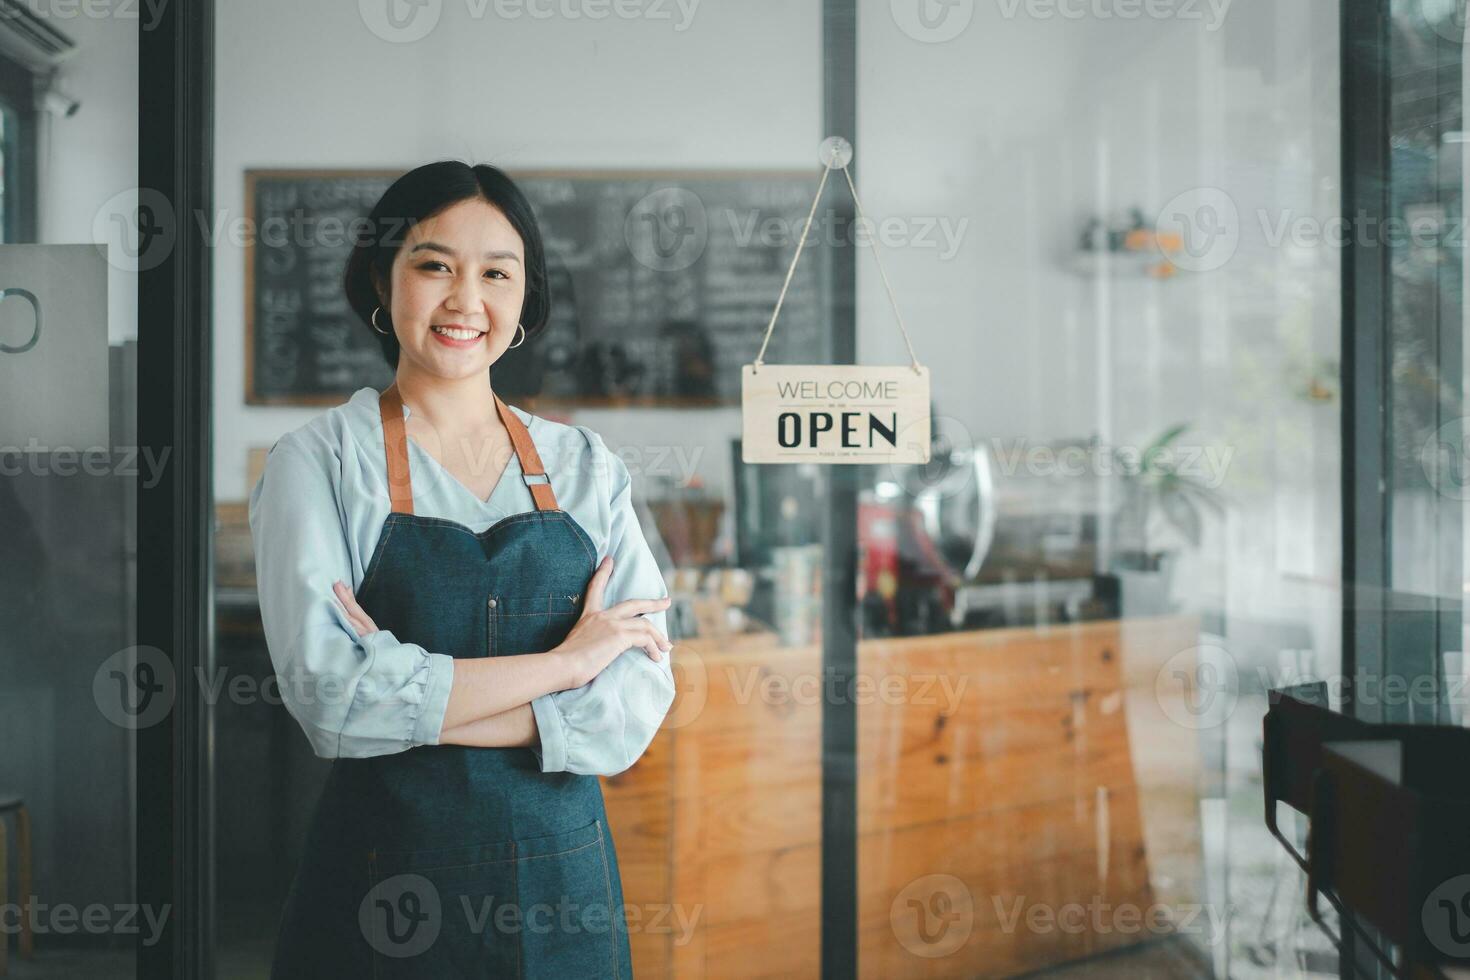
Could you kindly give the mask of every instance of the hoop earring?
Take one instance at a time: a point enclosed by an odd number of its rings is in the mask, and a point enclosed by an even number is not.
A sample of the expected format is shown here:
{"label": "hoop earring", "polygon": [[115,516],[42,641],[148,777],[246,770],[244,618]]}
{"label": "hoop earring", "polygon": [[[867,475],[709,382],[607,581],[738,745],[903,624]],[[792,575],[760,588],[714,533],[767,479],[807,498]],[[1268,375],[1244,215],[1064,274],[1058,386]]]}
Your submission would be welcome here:
{"label": "hoop earring", "polygon": [[381,310],[381,306],[377,306],[374,310],[370,318],[371,325],[375,331],[387,336],[393,332],[390,330],[384,330],[380,329],[377,323],[377,315]]}
{"label": "hoop earring", "polygon": [[508,345],[508,349],[520,346],[526,340],[526,332],[522,324],[518,324],[518,329],[520,330],[521,336],[519,340],[515,343]]}

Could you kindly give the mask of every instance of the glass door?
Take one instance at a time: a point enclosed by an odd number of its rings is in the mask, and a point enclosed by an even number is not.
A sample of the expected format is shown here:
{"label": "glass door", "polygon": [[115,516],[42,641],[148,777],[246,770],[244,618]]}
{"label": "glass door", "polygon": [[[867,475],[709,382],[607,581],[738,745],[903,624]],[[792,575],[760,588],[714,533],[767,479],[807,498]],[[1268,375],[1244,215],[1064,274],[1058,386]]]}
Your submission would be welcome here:
{"label": "glass door", "polygon": [[[1463,724],[1466,346],[1463,342],[1463,3],[1393,0],[1366,4],[1046,3],[457,4],[27,5],[0,3],[0,614],[0,970],[18,977],[265,976],[315,803],[331,768],[291,714],[263,628],[248,505],[277,440],[393,378],[369,325],[348,306],[342,280],[354,223],[402,173],[437,159],[496,164],[525,190],[547,244],[548,328],[493,369],[494,390],[549,431],[596,433],[628,475],[626,503],[667,588],[677,698],[630,766],[597,775],[623,877],[621,916],[638,976],[1333,976],[1347,967],[1302,914],[1302,879],[1260,826],[1260,721],[1270,687],[1317,678],[1363,717]],[[869,225],[831,180],[766,360],[904,364],[875,247],[933,385],[934,457],[925,467],[813,467],[744,463],[738,376],[758,346],[815,190],[822,137],[848,136]]]}
{"label": "glass door", "polygon": [[[1336,975],[1336,953],[1302,914],[1301,878],[1260,824],[1260,731],[1266,690],[1300,676],[1333,677],[1341,671],[1339,253],[1328,236],[1340,206],[1337,4],[1287,6],[1243,0],[1226,8],[1179,3],[867,4],[859,7],[856,169],[905,318],[934,376],[935,441],[931,464],[872,472],[859,497],[860,677],[869,693],[858,705],[858,973],[870,977],[1061,976],[1259,977]],[[905,362],[876,264],[858,256],[858,347],[863,363]]]}
{"label": "glass door", "polygon": [[[249,506],[276,441],[367,392],[369,405],[393,378],[369,323],[348,307],[342,286],[353,226],[401,174],[437,160],[492,164],[508,173],[530,200],[546,246],[551,312],[547,329],[495,362],[490,382],[507,403],[534,415],[536,439],[597,435],[629,474],[628,502],[674,602],[667,619],[679,697],[631,768],[598,774],[622,878],[624,920],[637,976],[704,976],[737,969],[816,975],[822,955],[824,475],[815,469],[742,463],[738,368],[755,356],[819,178],[817,148],[823,135],[822,10],[819,4],[305,4],[272,1],[220,6],[214,61],[214,181],[219,210],[240,234],[221,234],[213,250],[215,355],[216,666],[225,683],[217,709],[215,822],[220,975],[265,975],[316,802],[331,769],[281,701],[276,672],[287,653],[265,642]],[[767,359],[773,364],[823,361],[834,298],[828,257],[815,248],[795,274]],[[615,737],[588,716],[571,735],[583,744]],[[548,468],[558,495],[573,494],[581,475]],[[510,510],[488,505],[470,529],[481,531]],[[385,451],[371,436],[347,450],[365,459]],[[431,463],[413,456],[416,490]],[[441,915],[463,914],[446,900]]]}
{"label": "glass door", "polygon": [[160,942],[169,908],[140,901],[134,852],[137,732],[169,708],[163,699],[140,698],[134,671],[154,658],[137,644],[137,492],[144,481],[157,480],[168,461],[142,455],[137,428],[137,269],[110,221],[127,215],[137,185],[138,23],[118,18],[63,20],[15,6],[0,22],[0,166],[3,170],[3,242],[0,246],[0,571],[0,676],[0,965],[19,977],[134,977],[136,944]]}
{"label": "glass door", "polygon": [[[189,824],[178,776],[203,743],[181,737],[181,717],[198,715],[187,679],[199,645],[187,639],[203,608],[187,600],[208,568],[178,560],[205,533],[179,491],[198,455],[200,432],[179,429],[178,378],[198,378],[199,321],[179,322],[200,284],[178,271],[198,246],[186,222],[171,224],[195,202],[179,197],[180,173],[198,145],[184,134],[189,114],[174,115],[182,60],[202,21],[171,6],[140,13],[124,5],[5,4],[0,21],[0,555],[0,880],[0,974],[24,978],[169,976],[199,931],[199,903],[178,899],[193,873],[177,863]],[[190,352],[176,344],[184,334],[194,338]]]}
{"label": "glass door", "polygon": [[[220,975],[265,975],[318,796],[332,768],[287,709],[263,626],[249,506],[277,441],[393,379],[369,324],[344,296],[352,227],[399,176],[432,160],[494,163],[526,191],[547,244],[550,326],[491,370],[495,391],[551,428],[595,431],[629,472],[629,504],[670,593],[677,699],[631,767],[598,776],[623,877],[623,915],[638,976],[1336,976],[1339,955],[1303,915],[1302,878],[1260,824],[1260,726],[1271,687],[1325,679],[1341,703],[1372,714],[1362,680],[1410,670],[1462,677],[1461,329],[1460,4],[1111,3],[377,4],[310,6],[271,1],[221,10],[211,69],[213,348],[209,411],[219,421],[204,500],[214,527],[209,654],[216,802],[200,811],[215,845],[197,887],[216,916]],[[934,456],[925,467],[812,467],[744,463],[737,372],[757,348],[818,180],[817,143],[846,135],[870,224],[859,222],[843,181],[830,181],[768,357],[771,362],[905,363],[875,247],[933,384]],[[1343,237],[1358,204],[1408,230],[1402,242]],[[1393,710],[1420,719],[1464,718],[1439,696]]]}

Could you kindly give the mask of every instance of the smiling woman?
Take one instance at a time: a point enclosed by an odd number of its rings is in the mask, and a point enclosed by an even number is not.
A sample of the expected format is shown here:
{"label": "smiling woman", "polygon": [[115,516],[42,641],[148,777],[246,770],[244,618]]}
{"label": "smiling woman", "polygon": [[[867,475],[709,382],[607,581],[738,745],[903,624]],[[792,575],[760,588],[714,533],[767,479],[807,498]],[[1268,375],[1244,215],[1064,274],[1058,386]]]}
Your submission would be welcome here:
{"label": "smiling woman", "polygon": [[[351,305],[378,337],[397,379],[381,393],[368,388],[277,441],[250,499],[262,622],[285,702],[319,755],[334,759],[281,922],[273,977],[313,977],[500,975],[614,977],[632,974],[618,867],[598,777],[627,770],[647,748],[674,699],[665,618],[669,593],[634,514],[628,469],[591,429],[544,420],[506,405],[491,388],[489,368],[508,347],[540,332],[548,311],[541,239],[520,190],[496,168],[444,161],[408,173],[389,188],[368,219],[373,229],[410,228],[403,240],[369,236],[357,243],[344,280]],[[573,913],[532,936],[518,926],[539,909],[572,903]],[[443,909],[426,930],[398,913],[410,906]],[[511,907],[484,920],[459,914],[489,902]]]}
{"label": "smiling woman", "polygon": [[[472,168],[457,161],[443,161],[418,168],[392,185],[373,209],[347,268],[344,285],[351,308],[375,331],[388,364],[396,370],[405,349],[414,368],[465,377],[486,371],[505,349],[536,336],[546,325],[549,309],[543,243],[529,203],[502,170],[485,165]],[[445,355],[447,351],[472,351],[474,356]],[[394,237],[407,228],[405,240]]]}

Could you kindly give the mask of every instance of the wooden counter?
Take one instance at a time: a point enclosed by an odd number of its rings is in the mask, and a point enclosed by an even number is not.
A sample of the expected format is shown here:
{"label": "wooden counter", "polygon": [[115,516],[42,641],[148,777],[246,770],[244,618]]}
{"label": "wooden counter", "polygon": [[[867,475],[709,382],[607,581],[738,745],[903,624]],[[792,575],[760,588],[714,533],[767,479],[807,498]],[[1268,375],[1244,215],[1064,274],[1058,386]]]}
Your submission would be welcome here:
{"label": "wooden counter", "polygon": [[[859,644],[859,863],[860,967],[865,978],[1010,976],[1155,937],[1158,933],[1117,915],[1117,907],[1198,901],[1197,739],[1168,702],[1182,699],[1199,628],[1194,618],[1172,617],[864,641]],[[630,913],[635,969],[639,977],[805,977],[818,975],[820,912],[821,689],[819,647],[780,647],[772,636],[687,640],[674,647],[680,695],[649,751],[632,770],[603,781]]]}

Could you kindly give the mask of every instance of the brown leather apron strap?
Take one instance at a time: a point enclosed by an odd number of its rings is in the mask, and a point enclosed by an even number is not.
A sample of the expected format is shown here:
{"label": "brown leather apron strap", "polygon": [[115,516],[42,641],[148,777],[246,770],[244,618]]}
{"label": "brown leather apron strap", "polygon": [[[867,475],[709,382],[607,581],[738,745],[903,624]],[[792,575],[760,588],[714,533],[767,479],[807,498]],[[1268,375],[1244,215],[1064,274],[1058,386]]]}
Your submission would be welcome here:
{"label": "brown leather apron strap", "polygon": [[[509,433],[523,473],[523,477],[539,511],[559,510],[555,495],[539,455],[526,427],[501,399],[494,395],[498,411]],[[532,478],[539,478],[534,483]]]}
{"label": "brown leather apron strap", "polygon": [[394,382],[380,394],[380,412],[383,428],[388,482],[392,512],[412,515],[414,511],[406,432],[403,414],[403,402]]}
{"label": "brown leather apron strap", "polygon": [[[383,426],[391,509],[395,513],[413,514],[412,488],[402,399],[395,382],[380,394],[380,413]],[[523,477],[538,511],[560,510],[555,495],[539,455],[526,427],[501,399],[495,395],[497,410],[509,434],[523,473]]]}

